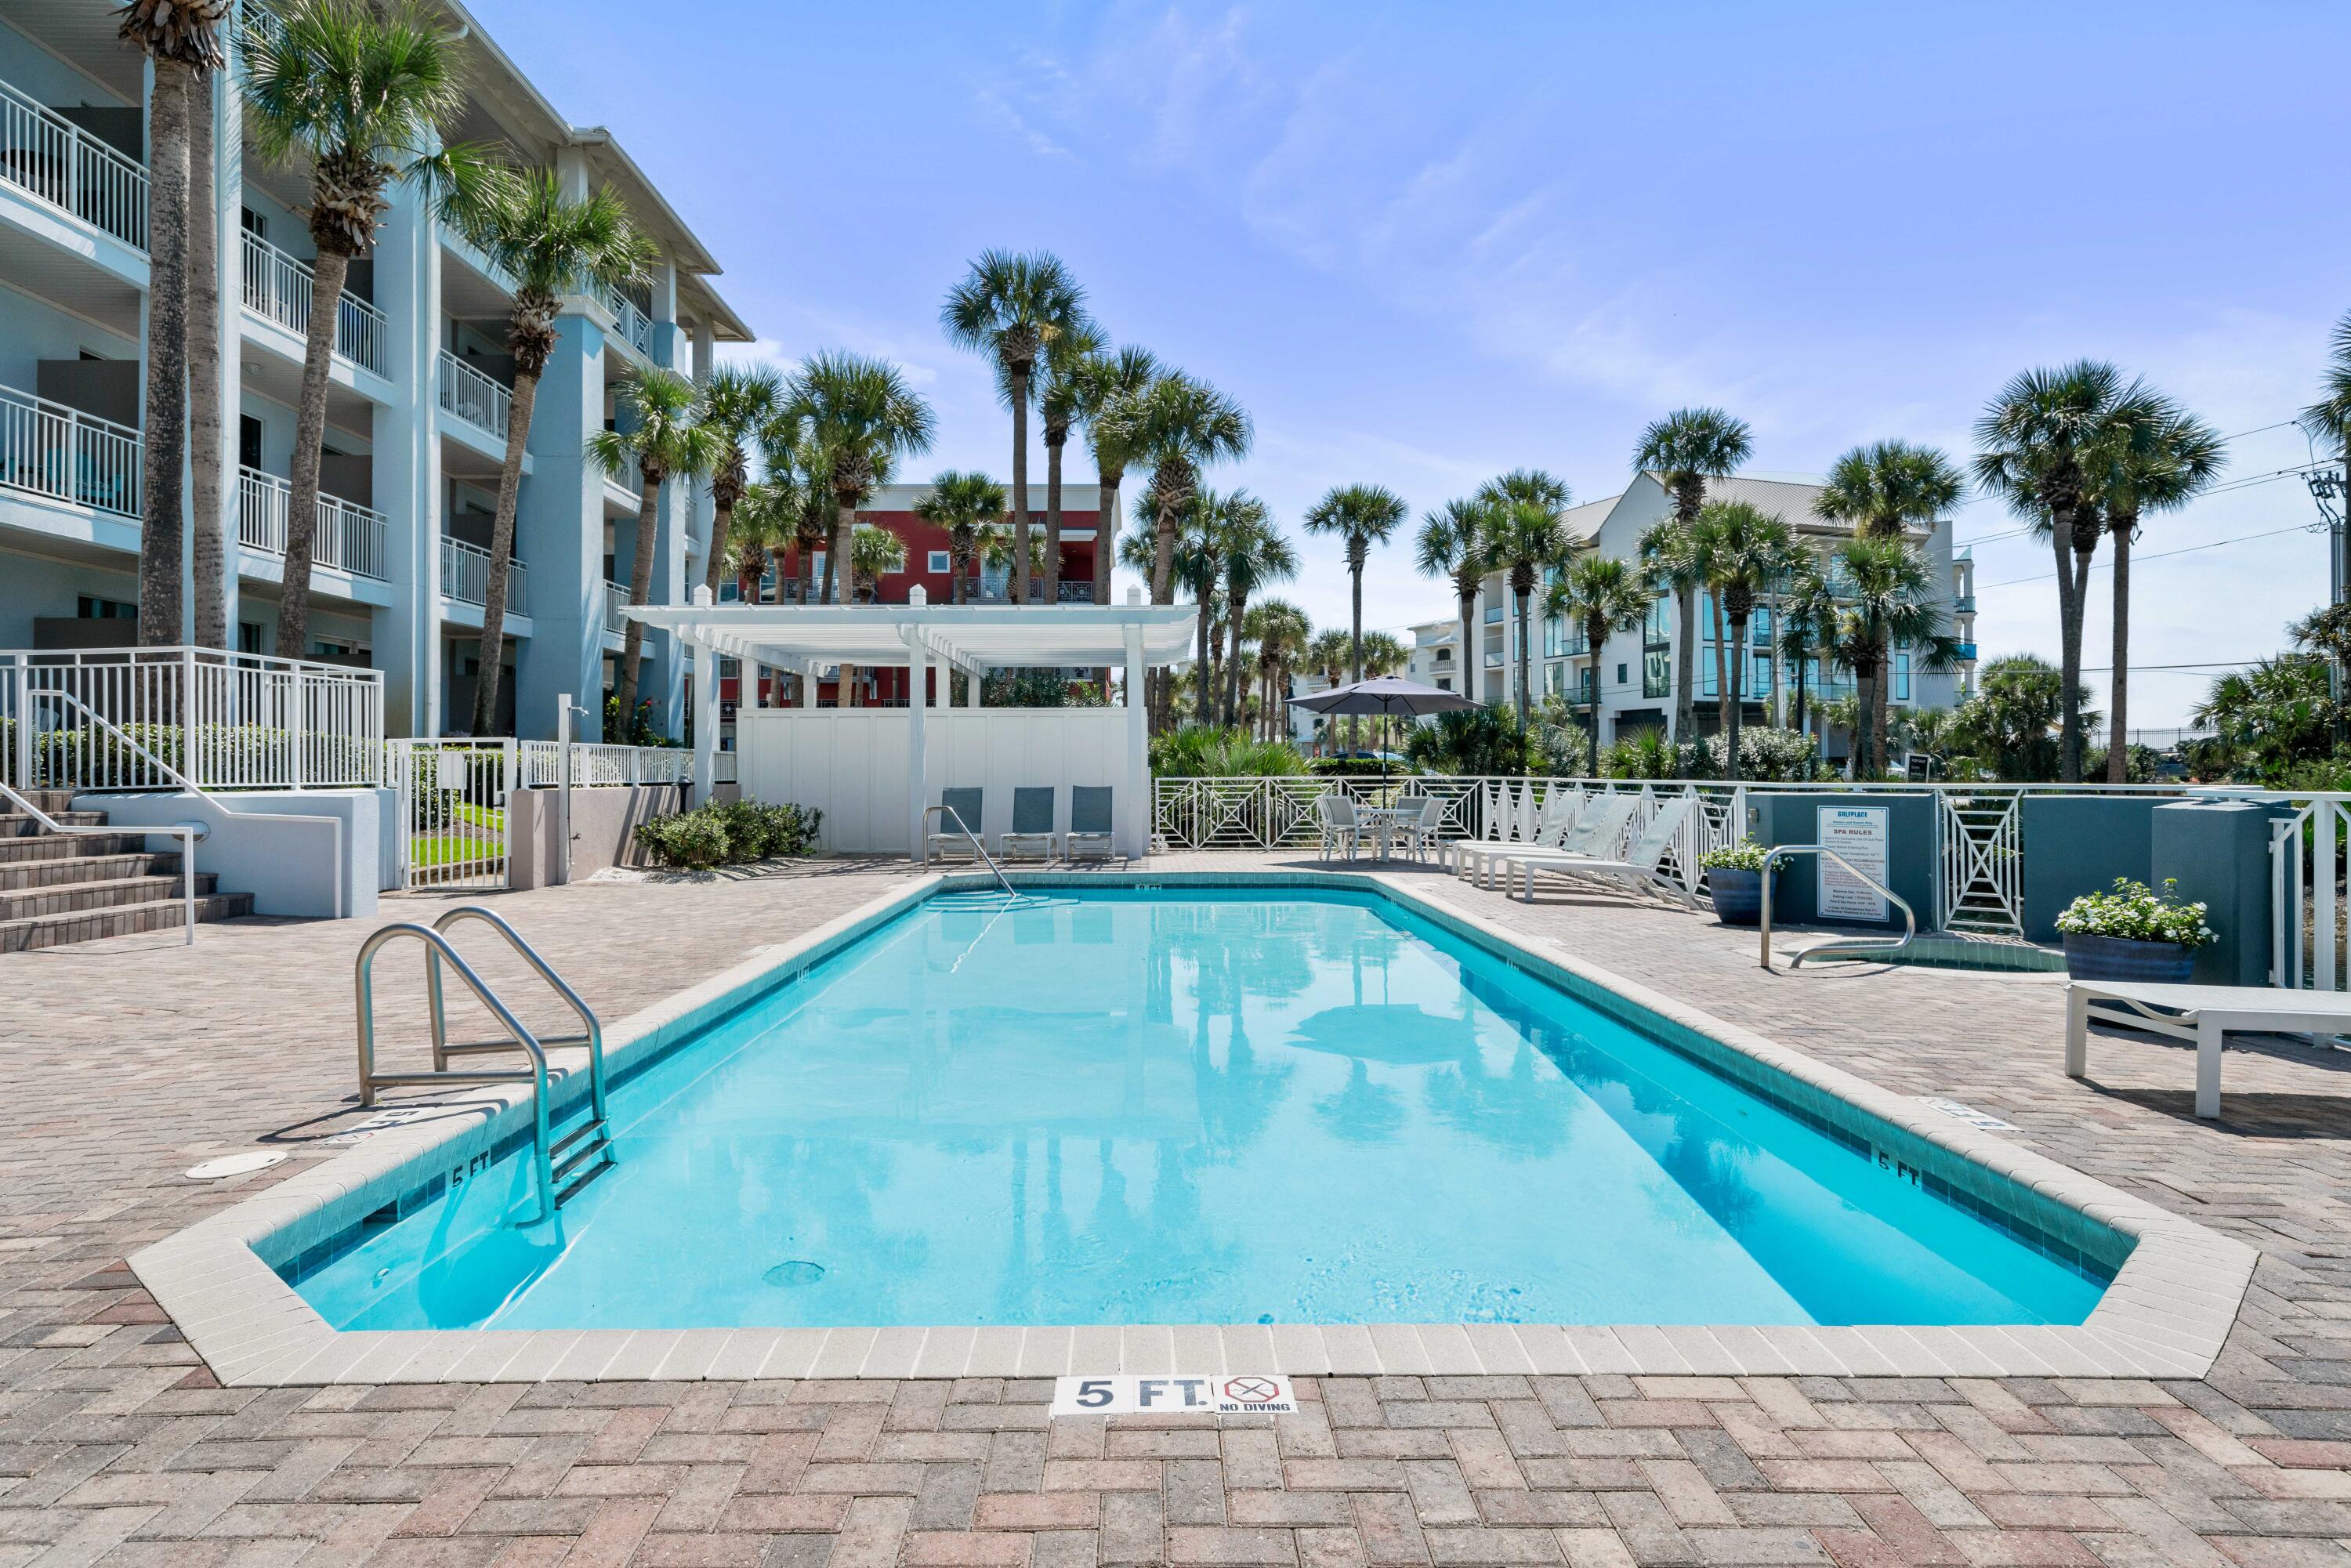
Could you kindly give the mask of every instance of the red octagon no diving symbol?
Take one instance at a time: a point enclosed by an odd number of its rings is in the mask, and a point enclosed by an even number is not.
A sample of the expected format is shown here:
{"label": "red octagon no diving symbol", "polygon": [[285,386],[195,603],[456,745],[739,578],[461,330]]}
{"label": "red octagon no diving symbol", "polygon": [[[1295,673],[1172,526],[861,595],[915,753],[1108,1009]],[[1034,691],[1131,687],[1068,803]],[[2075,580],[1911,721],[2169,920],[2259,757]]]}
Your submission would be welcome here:
{"label": "red octagon no diving symbol", "polygon": [[1279,1394],[1278,1385],[1266,1379],[1251,1377],[1238,1377],[1228,1380],[1224,1386],[1224,1392],[1227,1397],[1246,1403],[1262,1403],[1275,1400]]}

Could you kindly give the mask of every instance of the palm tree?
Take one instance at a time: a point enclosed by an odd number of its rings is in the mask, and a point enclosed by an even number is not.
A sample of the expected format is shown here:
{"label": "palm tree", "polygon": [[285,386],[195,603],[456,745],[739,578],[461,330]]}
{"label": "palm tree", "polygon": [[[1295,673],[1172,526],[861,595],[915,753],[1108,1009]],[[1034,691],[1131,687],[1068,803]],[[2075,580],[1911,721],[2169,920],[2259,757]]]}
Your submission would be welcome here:
{"label": "palm tree", "polygon": [[[172,645],[183,639],[183,468],[188,460],[189,274],[191,256],[191,118],[199,79],[225,63],[218,30],[231,10],[228,0],[131,0],[120,12],[119,35],[143,50],[154,71],[149,129],[149,284],[142,454],[139,640],[144,646]],[[217,213],[207,209],[199,221],[217,222]]]}
{"label": "palm tree", "polygon": [[1835,461],[1814,507],[1823,516],[1851,524],[1857,537],[1898,537],[1911,529],[1927,528],[1957,504],[1964,491],[1965,478],[1942,451],[1897,440],[1887,440],[1852,448]]}
{"label": "palm tree", "polygon": [[[1834,595],[1816,559],[1807,550],[1792,567],[1777,606],[1778,653],[1794,672],[1794,694],[1791,727],[1804,733],[1808,726],[1806,673],[1809,666],[1828,649],[1834,638],[1839,610]],[[1821,668],[1829,668],[1824,659]]]}
{"label": "palm tree", "polygon": [[1148,500],[1153,518],[1153,549],[1149,579],[1153,604],[1173,603],[1172,559],[1178,523],[1193,501],[1201,468],[1210,463],[1246,456],[1254,435],[1249,418],[1237,402],[1207,383],[1180,371],[1167,371],[1155,377],[1122,413],[1120,440],[1131,459],[1152,465]]}
{"label": "palm tree", "polygon": [[[465,107],[463,29],[447,25],[414,0],[295,0],[270,26],[249,27],[241,42],[246,137],[266,162],[308,169],[308,222],[316,250],[290,483],[277,644],[280,653],[299,657],[307,648],[307,621],[328,388],[343,287],[350,261],[370,248],[395,181],[424,192],[446,220],[469,232],[496,202],[507,177],[499,166],[475,146],[444,141]],[[163,368],[151,365],[151,385]]]}
{"label": "palm tree", "polygon": [[1957,660],[1957,645],[1948,634],[1944,601],[1923,554],[1907,539],[1873,538],[1850,540],[1836,552],[1847,587],[1836,641],[1837,659],[1854,671],[1860,688],[1855,721],[1855,780],[1875,777],[1884,767],[1887,706],[1883,689],[1889,649],[1907,643],[1917,652],[1923,668],[1947,668]]}
{"label": "palm tree", "polygon": [[1060,602],[1063,452],[1072,425],[1081,410],[1081,375],[1100,356],[1104,345],[1103,335],[1092,322],[1081,319],[1050,340],[1042,357],[1044,375],[1038,387],[1038,401],[1041,415],[1048,465],[1043,588],[1040,596],[1048,605]]}
{"label": "palm tree", "polygon": [[1386,543],[1409,513],[1405,502],[1393,492],[1375,485],[1356,484],[1333,487],[1305,514],[1304,526],[1307,533],[1333,535],[1341,541],[1351,582],[1351,679],[1363,679],[1363,579],[1372,545]]}
{"label": "palm tree", "polygon": [[[633,462],[640,474],[639,507],[632,555],[629,604],[651,604],[661,485],[672,477],[692,478],[711,473],[724,454],[721,434],[696,420],[700,401],[695,383],[675,371],[653,367],[623,382],[618,394],[619,409],[629,429],[592,433],[584,447],[590,460],[610,476],[621,477]],[[626,629],[618,694],[618,710],[625,725],[634,714],[640,683],[643,623],[631,617]]]}
{"label": "palm tree", "polygon": [[2111,438],[2116,407],[2136,394],[2111,362],[2082,361],[2053,370],[2032,370],[2019,374],[1996,395],[1976,423],[1975,478],[1981,488],[2006,499],[2011,510],[2053,544],[2060,599],[2062,721],[2059,772],[2064,782],[2080,781],[2085,726],[2079,699],[2084,613],[2089,562],[2104,529],[2104,519],[2093,496],[2091,469],[2099,443]]}
{"label": "palm tree", "polygon": [[1513,598],[1516,632],[1516,713],[1523,727],[1530,710],[1531,651],[1528,641],[1531,596],[1543,569],[1563,564],[1572,549],[1572,539],[1557,511],[1540,503],[1520,500],[1502,503],[1487,534],[1487,551],[1490,564],[1503,571]]}
{"label": "palm tree", "polygon": [[1473,684],[1473,653],[1476,649],[1476,604],[1485,573],[1490,569],[1487,541],[1501,508],[1482,499],[1456,499],[1425,515],[1416,538],[1416,563],[1423,576],[1450,578],[1456,591],[1460,639],[1458,654],[1459,695],[1478,698]]}
{"label": "palm tree", "polygon": [[1094,563],[1094,599],[1098,605],[1111,601],[1113,538],[1121,523],[1120,492],[1125,469],[1135,451],[1132,442],[1136,404],[1160,373],[1155,359],[1144,349],[1127,345],[1112,353],[1097,353],[1075,363],[1071,375],[1077,419],[1085,426],[1098,476],[1099,493]]}
{"label": "palm tree", "polygon": [[1060,260],[1049,254],[1022,255],[990,249],[976,259],[966,277],[951,290],[942,308],[942,324],[951,342],[989,355],[999,380],[999,391],[1012,413],[1011,523],[1015,538],[1015,598],[1020,603],[1029,602],[1029,510],[1027,479],[1027,421],[1033,392],[1031,378],[1037,361],[1057,339],[1083,320],[1083,291]]}
{"label": "palm tree", "polygon": [[1215,724],[1217,683],[1215,668],[1219,640],[1216,633],[1223,580],[1223,556],[1219,539],[1229,527],[1235,501],[1246,507],[1262,507],[1244,491],[1228,497],[1206,489],[1197,491],[1181,523],[1171,568],[1176,580],[1190,594],[1196,605],[1195,722],[1205,727]]}
{"label": "palm tree", "polygon": [[1743,664],[1747,630],[1758,596],[1788,571],[1796,547],[1792,531],[1782,517],[1765,513],[1749,502],[1712,502],[1701,509],[1697,532],[1707,580],[1729,627],[1728,678],[1729,697],[1726,772],[1733,782],[1740,778],[1740,747],[1743,726]]}
{"label": "palm tree", "polygon": [[969,570],[987,522],[1001,516],[1005,506],[1003,487],[983,474],[950,471],[935,475],[929,492],[914,504],[914,514],[946,533],[952,574],[951,602],[958,604],[966,602]]}
{"label": "palm tree", "polygon": [[833,602],[843,578],[857,507],[863,504],[875,486],[888,482],[899,460],[927,451],[935,429],[931,407],[908,387],[896,365],[834,350],[813,355],[795,371],[786,386],[785,414],[802,430],[821,471],[820,483],[835,507],[835,519],[823,592],[824,602]]}
{"label": "palm tree", "polygon": [[2114,542],[2111,683],[2109,689],[2107,782],[2127,783],[2127,714],[2130,548],[2144,515],[2180,509],[2212,483],[2226,458],[2220,435],[2168,400],[2151,393],[2146,404],[2120,420],[2092,470],[2092,488]]}
{"label": "palm tree", "polygon": [[1226,497],[1214,541],[1222,559],[1228,642],[1223,721],[1228,727],[1238,725],[1240,707],[1239,654],[1251,597],[1259,589],[1295,578],[1299,563],[1295,548],[1274,524],[1266,504],[1242,490]]}
{"label": "palm tree", "polygon": [[857,524],[853,533],[850,556],[854,598],[866,602],[879,602],[879,577],[904,570],[906,553],[904,540],[890,530],[870,524]]}
{"label": "palm tree", "polygon": [[766,458],[768,486],[777,493],[776,508],[788,531],[786,545],[797,559],[798,589],[796,594],[786,594],[782,557],[777,556],[777,601],[791,598],[803,604],[816,603],[815,559],[827,545],[837,515],[830,486],[830,461],[807,433],[806,422],[791,411],[789,382],[783,406],[759,434],[759,444]]}
{"label": "palm tree", "polygon": [[[734,516],[725,541],[724,568],[734,576],[740,603],[758,603],[761,580],[770,570],[775,573],[778,597],[781,599],[785,579],[784,553],[790,544],[801,495],[788,469],[772,480],[747,484],[737,502]],[[760,666],[747,660],[740,689],[747,706],[759,706],[762,689]]]}
{"label": "palm tree", "polygon": [[192,515],[188,551],[193,601],[189,619],[194,644],[217,648],[229,648],[226,589],[225,459],[218,250],[220,210],[215,132],[215,71],[204,70],[189,78],[188,152],[191,219],[187,226],[187,361]]}
{"label": "palm tree", "polygon": [[1259,688],[1259,736],[1270,741],[1288,732],[1284,706],[1290,678],[1311,635],[1311,623],[1304,611],[1284,600],[1271,599],[1259,601],[1248,612],[1245,633],[1257,645]]}
{"label": "palm tree", "polygon": [[772,424],[783,401],[783,378],[770,367],[721,366],[703,384],[699,422],[716,433],[723,444],[718,465],[710,476],[714,517],[709,538],[706,583],[715,598],[735,513],[748,486],[750,450],[760,432]]}
{"label": "palm tree", "polygon": [[[552,170],[534,170],[517,176],[494,193],[470,227],[482,252],[516,279],[506,339],[514,371],[487,572],[472,733],[493,734],[502,671],[503,636],[521,480],[538,386],[557,344],[559,297],[580,287],[582,278],[612,287],[643,277],[653,256],[653,244],[630,220],[623,201],[608,187],[574,199]],[[715,594],[724,540],[715,538],[709,581]]]}
{"label": "palm tree", "polygon": [[1582,629],[1591,662],[1591,680],[1586,701],[1588,776],[1598,778],[1602,660],[1606,642],[1614,632],[1637,629],[1646,618],[1652,593],[1639,573],[1624,559],[1588,553],[1575,559],[1547,594],[1546,614],[1568,620]]}
{"label": "palm tree", "polygon": [[[1655,472],[1674,500],[1674,521],[1686,530],[1694,526],[1709,480],[1727,477],[1751,455],[1751,436],[1748,424],[1713,407],[1682,409],[1651,423],[1643,433],[1635,454],[1635,468]],[[1677,570],[1668,578],[1677,600],[1676,702],[1674,739],[1688,739],[1694,727],[1695,596],[1698,580],[1693,560],[1688,570]]]}

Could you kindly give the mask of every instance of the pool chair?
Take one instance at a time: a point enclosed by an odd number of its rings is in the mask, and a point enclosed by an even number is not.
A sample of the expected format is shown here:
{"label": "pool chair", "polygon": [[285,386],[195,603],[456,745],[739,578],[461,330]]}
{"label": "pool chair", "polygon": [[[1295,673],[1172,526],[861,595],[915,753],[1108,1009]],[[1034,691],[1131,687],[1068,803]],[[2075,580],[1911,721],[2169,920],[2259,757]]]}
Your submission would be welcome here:
{"label": "pool chair", "polygon": [[1533,900],[1534,880],[1537,873],[1613,883],[1633,891],[1648,890],[1669,894],[1695,913],[1699,905],[1687,886],[1658,870],[1662,858],[1698,803],[1694,796],[1681,796],[1665,802],[1625,852],[1578,853],[1567,852],[1525,852],[1507,858],[1503,873],[1506,883],[1514,872],[1521,877],[1528,903]]}
{"label": "pool chair", "polygon": [[1113,830],[1113,787],[1076,786],[1071,789],[1070,828],[1064,841],[1066,855],[1072,861],[1083,855],[1106,858],[1115,854]]}
{"label": "pool chair", "polygon": [[974,838],[984,834],[983,816],[984,790],[978,788],[944,789],[941,796],[942,813],[934,820],[937,827],[927,834],[924,859],[926,866],[934,857],[959,856],[976,861],[980,856],[974,845]]}
{"label": "pool chair", "polygon": [[1398,801],[1399,807],[1417,804],[1417,815],[1395,815],[1389,820],[1388,828],[1392,841],[1416,859],[1425,862],[1441,848],[1437,835],[1445,803],[1435,797],[1405,797]]}
{"label": "pool chair", "polygon": [[1377,841],[1377,828],[1361,819],[1353,798],[1332,790],[1316,799],[1321,858],[1328,862],[1337,847],[1343,845],[1352,862],[1358,850],[1367,839]]}
{"label": "pool chair", "polygon": [[1532,840],[1489,841],[1460,841],[1450,846],[1450,864],[1457,877],[1468,874],[1491,890],[1503,861],[1530,852],[1565,850],[1590,853],[1614,844],[1596,842],[1595,836],[1606,824],[1596,816],[1607,800],[1625,800],[1624,812],[1612,824],[1620,831],[1632,808],[1630,797],[1587,798],[1581,790],[1555,790],[1546,800]]}
{"label": "pool chair", "polygon": [[1000,836],[1000,852],[1005,861],[1031,856],[1050,860],[1055,855],[1058,839],[1053,828],[1056,790],[1050,787],[1015,787],[1012,828]]}

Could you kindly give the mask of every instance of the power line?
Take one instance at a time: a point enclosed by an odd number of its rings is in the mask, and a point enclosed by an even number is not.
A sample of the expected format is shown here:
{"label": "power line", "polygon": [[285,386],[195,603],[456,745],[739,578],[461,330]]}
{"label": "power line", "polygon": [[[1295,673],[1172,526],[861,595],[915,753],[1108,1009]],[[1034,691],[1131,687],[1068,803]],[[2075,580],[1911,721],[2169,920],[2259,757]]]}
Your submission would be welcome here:
{"label": "power line", "polygon": [[[2134,564],[2292,533],[2309,533],[2308,526],[2298,525],[2161,551],[2133,556]],[[2057,574],[2053,571],[2031,577],[1980,586],[1977,591],[1985,592],[1997,589],[2053,580]],[[2111,570],[2111,561],[2095,562],[2092,570]]]}

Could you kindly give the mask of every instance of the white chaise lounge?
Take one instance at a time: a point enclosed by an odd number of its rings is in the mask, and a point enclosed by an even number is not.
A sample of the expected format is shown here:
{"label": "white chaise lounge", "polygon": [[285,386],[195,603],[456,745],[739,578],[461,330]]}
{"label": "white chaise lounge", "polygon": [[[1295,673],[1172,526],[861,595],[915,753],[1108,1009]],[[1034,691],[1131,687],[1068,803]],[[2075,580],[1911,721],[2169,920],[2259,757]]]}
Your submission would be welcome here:
{"label": "white chaise lounge", "polygon": [[1505,887],[1514,873],[1522,878],[1525,900],[1532,902],[1537,873],[1599,880],[1616,883],[1635,892],[1648,889],[1668,894],[1692,910],[1698,908],[1695,897],[1681,883],[1659,872],[1661,860],[1698,803],[1694,796],[1684,795],[1665,801],[1625,854],[1598,853],[1521,850],[1502,858]]}
{"label": "white chaise lounge", "polygon": [[2075,1079],[2087,1076],[2087,1026],[2092,1020],[2195,1041],[2197,1050],[2195,1114],[2207,1119],[2219,1117],[2223,1040],[2229,1030],[2333,1035],[2351,1031],[2351,993],[2271,988],[2073,980],[2068,982],[2065,1072]]}

